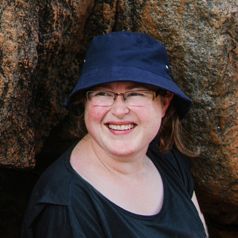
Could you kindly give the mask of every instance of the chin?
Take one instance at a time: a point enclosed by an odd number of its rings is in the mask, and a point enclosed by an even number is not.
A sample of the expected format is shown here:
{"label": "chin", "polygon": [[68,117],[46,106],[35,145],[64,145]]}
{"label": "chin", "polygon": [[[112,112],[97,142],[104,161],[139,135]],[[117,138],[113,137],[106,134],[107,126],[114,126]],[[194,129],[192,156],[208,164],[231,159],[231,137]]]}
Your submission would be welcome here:
{"label": "chin", "polygon": [[138,152],[143,150],[143,148],[139,148],[131,146],[125,146],[125,144],[121,145],[117,145],[119,144],[112,146],[108,147],[108,151],[112,154],[116,156],[128,156],[138,153]]}

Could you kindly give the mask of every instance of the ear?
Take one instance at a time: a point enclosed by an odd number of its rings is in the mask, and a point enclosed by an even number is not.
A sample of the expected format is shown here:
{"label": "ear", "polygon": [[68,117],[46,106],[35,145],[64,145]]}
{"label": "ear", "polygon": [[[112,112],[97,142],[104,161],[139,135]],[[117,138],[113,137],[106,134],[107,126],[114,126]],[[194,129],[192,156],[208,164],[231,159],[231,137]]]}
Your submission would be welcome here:
{"label": "ear", "polygon": [[164,117],[169,106],[174,96],[174,94],[169,92],[165,92],[167,93],[161,97],[162,109],[163,117]]}

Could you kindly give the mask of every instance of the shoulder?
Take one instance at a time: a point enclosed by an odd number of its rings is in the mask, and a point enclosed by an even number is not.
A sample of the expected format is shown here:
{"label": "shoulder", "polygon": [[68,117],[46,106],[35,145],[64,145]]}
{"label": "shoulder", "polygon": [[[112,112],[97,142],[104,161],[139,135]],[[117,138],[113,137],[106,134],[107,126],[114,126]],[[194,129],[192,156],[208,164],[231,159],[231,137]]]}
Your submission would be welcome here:
{"label": "shoulder", "polygon": [[172,150],[165,153],[160,153],[158,148],[155,144],[151,144],[148,151],[148,154],[156,165],[161,168],[168,178],[169,178],[179,185],[186,189],[186,190],[191,198],[194,190],[194,185],[193,178],[191,172],[191,164],[190,159],[181,153],[175,148],[172,149]]}
{"label": "shoulder", "polygon": [[[40,215],[49,210],[52,215],[55,213],[51,211],[58,211],[63,214],[65,214],[67,204],[69,203],[69,198],[71,179],[72,176],[67,168],[66,163],[70,156],[72,148],[70,148],[58,159],[45,170],[40,177],[35,185],[30,197],[27,208],[25,213],[23,222],[22,226],[24,234],[29,231],[29,234],[24,237],[32,237],[30,234],[32,232],[30,227],[36,219],[39,219]],[[56,216],[60,219],[65,216],[64,215],[60,216]],[[57,208],[58,208],[53,210],[50,208]]]}
{"label": "shoulder", "polygon": [[70,147],[66,152],[62,154],[60,158],[59,158],[48,167],[41,175],[34,187],[31,198],[35,203],[49,203],[67,205],[68,201],[68,197],[72,175],[72,172],[68,169],[67,163],[69,160],[71,152],[74,147]]}
{"label": "shoulder", "polygon": [[158,147],[156,143],[151,143],[149,147],[148,153],[151,157],[157,161],[159,157],[161,162],[172,168],[173,169],[177,170],[178,173],[182,173],[188,171],[190,171],[191,167],[191,163],[188,157],[187,157],[180,152],[174,147],[172,150],[162,153],[160,152]]}

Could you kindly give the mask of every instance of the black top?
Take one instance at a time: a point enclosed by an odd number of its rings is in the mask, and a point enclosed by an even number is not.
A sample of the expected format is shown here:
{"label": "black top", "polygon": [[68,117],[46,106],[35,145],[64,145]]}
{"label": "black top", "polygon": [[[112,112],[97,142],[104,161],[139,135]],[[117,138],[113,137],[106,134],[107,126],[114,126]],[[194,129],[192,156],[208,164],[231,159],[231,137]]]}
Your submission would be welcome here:
{"label": "black top", "polygon": [[164,199],[161,211],[157,215],[148,216],[135,214],[124,209],[111,202],[78,174],[70,165],[69,159],[73,148],[71,148],[65,153],[44,172],[35,187],[33,191],[27,212],[23,223],[22,238],[110,238],[202,238],[207,237],[197,211],[191,200],[193,189],[193,181],[190,173],[188,161],[175,150],[165,154],[161,155],[153,148],[149,148],[148,155],[154,163],[161,175],[164,187]]}

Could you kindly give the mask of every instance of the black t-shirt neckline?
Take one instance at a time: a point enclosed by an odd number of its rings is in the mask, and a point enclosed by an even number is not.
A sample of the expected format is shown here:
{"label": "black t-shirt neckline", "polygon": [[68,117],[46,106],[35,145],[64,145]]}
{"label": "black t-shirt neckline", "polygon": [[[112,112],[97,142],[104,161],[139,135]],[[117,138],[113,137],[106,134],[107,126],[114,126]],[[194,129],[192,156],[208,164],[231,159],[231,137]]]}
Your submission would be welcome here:
{"label": "black t-shirt neckline", "polygon": [[74,177],[76,183],[84,184],[88,189],[95,193],[103,200],[116,208],[123,213],[137,219],[148,220],[155,219],[159,219],[159,217],[163,215],[166,210],[167,204],[168,188],[166,178],[166,176],[163,176],[163,172],[159,166],[150,155],[149,157],[150,159],[156,168],[161,177],[163,186],[163,199],[162,206],[159,212],[155,214],[151,215],[144,215],[135,213],[128,210],[124,208],[112,201],[108,198],[102,193],[98,190],[86,179],[75,170],[72,166],[70,162],[70,161],[72,150],[70,150],[66,160],[65,159],[65,164],[67,168]]}

